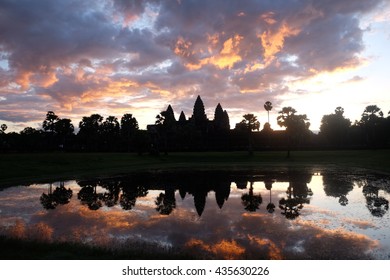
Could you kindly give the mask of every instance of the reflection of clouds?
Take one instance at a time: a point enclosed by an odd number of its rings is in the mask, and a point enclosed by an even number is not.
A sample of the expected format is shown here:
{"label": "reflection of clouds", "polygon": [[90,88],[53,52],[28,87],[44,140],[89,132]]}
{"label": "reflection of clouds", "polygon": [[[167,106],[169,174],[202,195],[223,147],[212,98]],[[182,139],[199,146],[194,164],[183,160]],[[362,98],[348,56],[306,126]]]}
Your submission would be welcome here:
{"label": "reflection of clouds", "polygon": [[353,225],[359,228],[364,229],[372,228],[376,228],[375,224],[371,221],[363,220],[348,218],[343,218],[342,221]]}
{"label": "reflection of clouds", "polygon": [[311,213],[320,214],[332,217],[337,217],[338,215],[338,213],[334,212],[334,211],[318,207],[319,206],[316,206],[308,204],[309,205],[305,205],[305,209],[309,210],[310,208],[311,212]]}
{"label": "reflection of clouds", "polygon": [[268,254],[268,259],[274,260],[278,260],[283,259],[282,248],[278,247],[275,243],[268,239],[264,239],[254,236],[250,236],[249,234],[248,238],[251,242],[251,243],[256,245],[261,248],[267,248]]}
{"label": "reflection of clouds", "polygon": [[[206,204],[201,217],[196,213],[193,194],[187,193],[183,200],[177,190],[175,194],[177,208],[169,215],[160,215],[156,210],[154,201],[161,190],[150,191],[148,196],[137,199],[135,207],[129,211],[124,211],[118,204],[111,207],[103,207],[96,211],[91,211],[74,196],[67,205],[59,205],[55,210],[45,211],[39,203],[39,196],[48,189],[46,185],[42,188],[34,187],[29,194],[28,188],[21,188],[19,194],[17,188],[6,189],[0,196],[1,208],[0,225],[1,232],[20,238],[28,238],[49,241],[68,241],[115,247],[133,242],[143,242],[153,244],[162,244],[171,248],[178,248],[200,257],[218,259],[329,259],[337,258],[346,259],[371,259],[370,253],[381,244],[361,233],[367,229],[377,229],[375,221],[364,220],[364,217],[354,218],[342,216],[340,213],[314,205],[308,205],[303,209],[304,214],[294,221],[290,221],[284,218],[278,209],[271,215],[265,210],[269,193],[262,184],[256,183],[254,188],[263,195],[265,201],[256,212],[250,213],[246,212],[241,204],[241,194],[249,190],[237,190],[232,183],[231,195],[220,210],[213,191],[207,193]],[[273,201],[280,195],[285,195],[285,184],[274,183],[272,190]],[[70,182],[65,186],[72,188],[75,194],[80,189]],[[24,205],[19,208],[24,192],[29,199],[23,200]],[[316,199],[322,200],[321,192],[315,192]],[[353,232],[354,226],[359,229],[360,233]],[[359,206],[364,209],[364,202]]]}
{"label": "reflection of clouds", "polygon": [[26,224],[22,219],[17,219],[14,224],[7,226],[9,227],[4,227],[0,229],[0,234],[2,234],[16,238],[20,239],[24,239],[40,241],[51,242],[52,240],[52,235],[54,230],[50,226],[43,222],[35,223],[37,224],[30,224],[32,225]]}
{"label": "reflection of clouds", "polygon": [[203,257],[217,259],[240,259],[245,252],[245,248],[238,245],[236,241],[233,240],[231,241],[223,239],[219,242],[210,244],[201,240],[192,238],[185,245],[185,249],[196,252]]}

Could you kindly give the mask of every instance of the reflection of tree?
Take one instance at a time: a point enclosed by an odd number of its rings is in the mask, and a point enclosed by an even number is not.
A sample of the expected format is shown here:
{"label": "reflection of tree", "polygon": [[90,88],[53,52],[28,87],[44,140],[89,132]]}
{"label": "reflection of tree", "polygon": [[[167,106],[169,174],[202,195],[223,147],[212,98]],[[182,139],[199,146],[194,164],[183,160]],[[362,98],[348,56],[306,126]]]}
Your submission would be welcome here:
{"label": "reflection of tree", "polygon": [[52,184],[50,183],[49,185],[48,194],[43,193],[40,198],[40,201],[43,207],[48,210],[50,209],[54,209],[57,207],[58,203],[55,198],[52,192]]}
{"label": "reflection of tree", "polygon": [[55,209],[58,205],[59,204],[63,205],[69,203],[73,193],[71,189],[66,189],[64,186],[64,182],[60,182],[60,186],[56,187],[54,191],[52,191],[52,184],[49,184],[49,187],[48,194],[43,193],[40,198],[40,201],[42,205],[45,209]]}
{"label": "reflection of tree", "polygon": [[168,215],[172,213],[173,209],[177,208],[176,207],[175,195],[175,191],[173,188],[165,189],[165,193],[160,193],[155,202],[156,206],[156,211],[160,213],[162,215]]}
{"label": "reflection of tree", "polygon": [[307,204],[311,202],[308,197],[313,195],[312,191],[307,187],[307,183],[309,182],[311,177],[309,177],[304,174],[297,174],[292,178],[290,179],[290,183],[288,188],[286,192],[287,194],[287,198],[282,198],[279,202],[279,207],[282,211],[282,215],[283,215],[288,219],[294,219],[300,215],[299,211],[303,208],[303,204]]}
{"label": "reflection of tree", "polygon": [[323,174],[323,183],[325,194],[328,196],[339,198],[339,201],[340,205],[345,206],[348,204],[348,200],[347,195],[353,188],[353,184],[352,180],[349,179],[344,177],[336,176],[333,174]]}
{"label": "reflection of tree", "polygon": [[73,194],[72,190],[70,188],[66,189],[64,186],[64,182],[60,182],[60,186],[56,188],[53,192],[54,197],[55,197],[58,203],[63,205],[69,203],[71,198]]}
{"label": "reflection of tree", "polygon": [[241,197],[242,203],[246,210],[250,212],[254,212],[258,209],[260,204],[262,203],[262,199],[261,194],[255,195],[253,192],[253,183],[251,180],[250,185],[249,193],[243,194]]}
{"label": "reflection of tree", "polygon": [[96,189],[97,187],[97,182],[95,181],[88,182],[84,181],[82,182],[78,182],[78,184],[83,188],[79,191],[78,195],[78,199],[83,203],[81,204],[86,204],[90,210],[97,210],[102,207],[103,194],[98,194]]}
{"label": "reflection of tree", "polygon": [[275,181],[269,178],[266,178],[264,181],[265,186],[268,191],[269,189],[269,202],[266,207],[266,208],[269,213],[273,213],[275,209],[275,204],[271,202],[273,201],[271,200],[272,196],[271,193],[272,185],[274,182]]}
{"label": "reflection of tree", "polygon": [[109,180],[111,181],[105,181],[101,182],[101,186],[106,189],[108,190],[102,194],[102,199],[107,207],[111,207],[117,204],[118,202],[120,190],[120,185],[119,187],[120,182],[118,181],[119,180],[115,181]]}
{"label": "reflection of tree", "polygon": [[144,187],[142,186],[127,186],[122,188],[122,194],[120,198],[120,204],[123,210],[130,210],[135,206],[136,200],[139,197],[144,197],[148,194],[148,190]]}
{"label": "reflection of tree", "polygon": [[379,189],[381,189],[370,184],[369,184],[363,187],[363,193],[366,199],[366,205],[372,215],[378,217],[383,217],[386,212],[388,211],[389,207],[389,202],[388,200],[384,198],[379,196]]}

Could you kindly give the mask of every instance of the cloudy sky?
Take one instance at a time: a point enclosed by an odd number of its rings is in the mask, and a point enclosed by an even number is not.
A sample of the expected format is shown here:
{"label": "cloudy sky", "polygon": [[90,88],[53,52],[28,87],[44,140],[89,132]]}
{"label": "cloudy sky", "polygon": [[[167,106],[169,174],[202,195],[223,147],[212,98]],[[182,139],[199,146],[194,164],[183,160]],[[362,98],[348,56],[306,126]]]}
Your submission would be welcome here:
{"label": "cloudy sky", "polygon": [[255,113],[263,126],[268,118],[262,104],[269,100],[275,105],[271,113],[271,126],[277,129],[276,120],[278,111],[284,106],[292,106],[300,113],[309,115],[312,130],[318,130],[322,115],[332,113],[337,106],[345,108],[345,115],[353,121],[360,118],[365,106],[376,103],[386,116],[390,109],[390,81],[388,68],[390,64],[390,6],[387,0],[257,0],[234,1],[220,0],[149,0],[145,1],[107,0],[0,0],[0,123],[6,123],[10,131],[21,131],[25,126],[39,127],[48,111],[53,111],[61,118],[70,118],[76,128],[82,116],[98,113],[105,117],[113,115],[119,118],[126,113],[133,113],[142,128],[155,121],[155,116],[171,103],[177,118],[182,109],[189,118],[197,95],[202,96],[209,119],[213,119],[214,109],[219,102],[229,114],[232,129],[245,113]]}

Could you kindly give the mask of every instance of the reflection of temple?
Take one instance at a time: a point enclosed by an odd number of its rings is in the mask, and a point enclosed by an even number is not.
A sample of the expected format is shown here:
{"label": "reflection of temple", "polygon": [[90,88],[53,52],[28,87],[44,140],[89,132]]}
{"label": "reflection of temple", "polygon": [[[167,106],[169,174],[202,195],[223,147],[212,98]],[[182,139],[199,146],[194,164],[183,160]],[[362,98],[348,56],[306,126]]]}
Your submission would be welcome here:
{"label": "reflection of temple", "polygon": [[154,198],[155,210],[162,215],[169,215],[174,212],[177,206],[176,199],[176,190],[182,199],[187,199],[192,196],[194,208],[200,217],[204,212],[209,193],[214,192],[215,204],[222,210],[229,197],[233,181],[238,189],[246,189],[249,183],[249,190],[241,195],[241,202],[244,210],[251,212],[258,211],[262,206],[263,199],[260,193],[254,191],[253,186],[255,182],[263,182],[265,188],[269,193],[269,200],[264,208],[270,213],[275,212],[275,205],[272,201],[272,184],[277,181],[290,183],[287,192],[287,197],[280,200],[279,207],[287,218],[299,215],[299,211],[305,203],[309,203],[309,198],[312,194],[306,185],[311,179],[311,174],[307,173],[293,174],[286,173],[268,174],[260,176],[230,172],[205,172],[193,173],[189,172],[173,173],[166,172],[154,174],[140,174],[114,179],[90,181],[79,181],[78,184],[82,187],[77,196],[80,202],[92,210],[99,210],[102,206],[111,207],[118,204],[123,210],[130,211],[136,206],[138,198],[147,196],[150,190],[160,190],[161,192]]}

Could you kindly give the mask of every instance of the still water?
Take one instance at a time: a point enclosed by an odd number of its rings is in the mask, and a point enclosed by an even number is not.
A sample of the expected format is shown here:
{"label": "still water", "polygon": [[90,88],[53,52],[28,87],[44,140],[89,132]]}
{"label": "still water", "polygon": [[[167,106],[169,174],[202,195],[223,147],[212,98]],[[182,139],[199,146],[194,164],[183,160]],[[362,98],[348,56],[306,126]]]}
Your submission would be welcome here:
{"label": "still water", "polygon": [[171,250],[179,250],[203,259],[390,259],[390,218],[389,213],[390,187],[390,176],[360,172],[322,170],[305,170],[218,172],[190,172],[133,174],[129,176],[91,180],[75,180],[6,188],[0,191],[0,234],[26,239],[36,239],[49,242],[58,241],[68,241],[114,248],[132,247],[136,244],[148,244],[155,248],[167,248]]}

